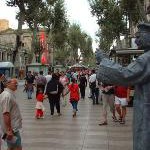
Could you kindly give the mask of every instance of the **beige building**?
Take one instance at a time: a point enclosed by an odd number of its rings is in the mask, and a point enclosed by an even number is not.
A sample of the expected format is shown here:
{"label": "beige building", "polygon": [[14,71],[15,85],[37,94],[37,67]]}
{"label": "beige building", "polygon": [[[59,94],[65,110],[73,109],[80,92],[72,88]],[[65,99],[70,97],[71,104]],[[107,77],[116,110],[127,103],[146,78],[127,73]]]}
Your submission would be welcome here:
{"label": "beige building", "polygon": [[[15,69],[13,73],[21,79],[25,76],[26,64],[28,64],[30,59],[31,62],[31,47],[32,37],[32,33],[27,30],[23,30],[23,34],[21,36],[21,43],[22,43],[20,47],[16,56],[16,60],[14,65],[15,67]],[[0,62],[12,62],[13,54],[14,49],[15,51],[16,37],[16,30],[10,29],[6,29],[8,30],[2,31],[0,33]]]}
{"label": "beige building", "polygon": [[0,19],[0,32],[8,29],[9,27],[9,21],[5,19]]}
{"label": "beige building", "polygon": [[[12,57],[12,52],[15,48],[16,41],[16,37],[15,30],[11,29],[8,29],[8,30],[0,32],[0,61],[6,61],[10,60],[11,62],[10,58],[12,58],[11,55]],[[24,57],[23,55],[26,50],[27,53],[31,53],[31,48],[32,36],[31,32],[27,31],[29,30],[24,30],[22,35],[21,38],[21,43],[22,43],[20,48],[19,51],[16,61],[16,65],[17,67],[21,67],[22,63],[20,62],[19,62],[21,58],[20,58],[21,56]]]}

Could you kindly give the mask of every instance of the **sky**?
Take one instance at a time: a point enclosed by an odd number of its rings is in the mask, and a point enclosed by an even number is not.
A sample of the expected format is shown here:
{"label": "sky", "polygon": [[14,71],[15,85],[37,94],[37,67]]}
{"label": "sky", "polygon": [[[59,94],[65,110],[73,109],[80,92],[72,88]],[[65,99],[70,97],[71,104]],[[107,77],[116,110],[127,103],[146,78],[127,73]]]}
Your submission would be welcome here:
{"label": "sky", "polygon": [[[80,25],[81,29],[91,36],[93,40],[93,47],[94,51],[97,46],[96,41],[95,43],[96,38],[95,34],[98,29],[98,25],[96,23],[96,18],[92,16],[92,14],[90,12],[90,7],[88,3],[88,0],[65,0],[65,6],[67,10],[67,14],[70,22],[72,23],[76,23]],[[5,0],[0,0],[0,19],[5,19],[9,20],[9,26],[14,29],[18,28],[17,27],[17,20],[15,18],[17,10],[17,8],[11,7],[6,6],[5,2],[7,1]]]}

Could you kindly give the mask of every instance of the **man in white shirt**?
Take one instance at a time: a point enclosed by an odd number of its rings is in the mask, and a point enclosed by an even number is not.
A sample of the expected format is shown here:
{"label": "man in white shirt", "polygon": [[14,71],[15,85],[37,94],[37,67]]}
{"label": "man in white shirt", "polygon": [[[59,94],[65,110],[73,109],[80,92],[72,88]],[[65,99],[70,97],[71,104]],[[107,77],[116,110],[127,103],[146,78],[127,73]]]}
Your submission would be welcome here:
{"label": "man in white shirt", "polygon": [[96,75],[95,70],[92,70],[91,73],[92,73],[90,77],[89,78],[89,83],[92,83],[96,81]]}
{"label": "man in white shirt", "polygon": [[52,79],[52,76],[51,71],[48,71],[48,74],[45,76],[47,83]]}
{"label": "man in white shirt", "polygon": [[95,70],[92,70],[91,72],[92,74],[89,78],[89,86],[91,90],[92,97],[93,103],[94,106],[95,104],[95,100],[97,105],[98,103],[98,99],[96,98],[97,94],[96,89],[96,75]]}

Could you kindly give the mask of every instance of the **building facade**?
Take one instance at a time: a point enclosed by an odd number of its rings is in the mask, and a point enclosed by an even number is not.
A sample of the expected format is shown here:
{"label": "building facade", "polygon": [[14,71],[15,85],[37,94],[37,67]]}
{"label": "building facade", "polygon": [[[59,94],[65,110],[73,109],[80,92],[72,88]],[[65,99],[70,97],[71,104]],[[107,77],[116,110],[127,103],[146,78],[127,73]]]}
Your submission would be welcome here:
{"label": "building facade", "polygon": [[8,29],[9,27],[9,21],[5,19],[0,19],[0,32]]}

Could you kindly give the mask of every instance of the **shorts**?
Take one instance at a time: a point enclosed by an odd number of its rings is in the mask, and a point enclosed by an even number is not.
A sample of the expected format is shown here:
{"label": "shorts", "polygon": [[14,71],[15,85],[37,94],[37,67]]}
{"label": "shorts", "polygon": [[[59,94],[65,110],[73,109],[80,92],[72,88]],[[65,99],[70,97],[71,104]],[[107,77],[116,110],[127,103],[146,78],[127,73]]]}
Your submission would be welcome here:
{"label": "shorts", "polygon": [[20,132],[18,131],[14,133],[14,137],[15,135],[17,139],[15,143],[10,143],[10,142],[6,140],[6,141],[8,148],[11,148],[22,147],[21,140]]}
{"label": "shorts", "polygon": [[116,96],[115,97],[115,104],[123,106],[127,106],[128,105],[127,98],[120,98]]}

